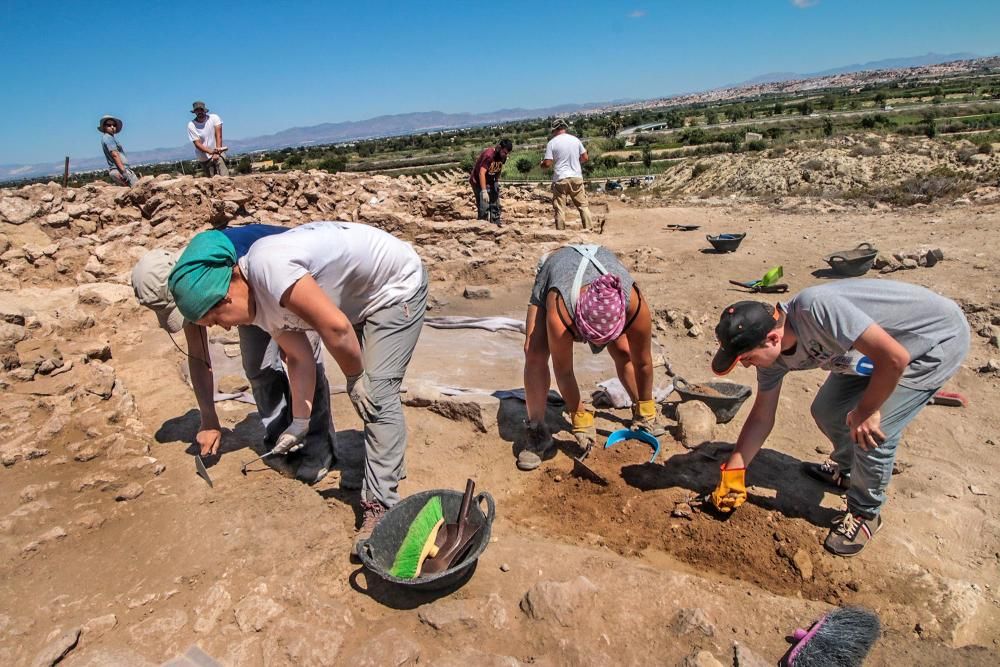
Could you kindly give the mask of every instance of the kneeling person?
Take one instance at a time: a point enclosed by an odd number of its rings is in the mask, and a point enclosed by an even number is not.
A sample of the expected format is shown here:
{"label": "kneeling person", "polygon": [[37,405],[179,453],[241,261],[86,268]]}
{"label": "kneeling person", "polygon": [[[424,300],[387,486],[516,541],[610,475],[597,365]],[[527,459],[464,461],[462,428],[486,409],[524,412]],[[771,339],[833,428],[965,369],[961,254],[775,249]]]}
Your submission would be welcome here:
{"label": "kneeling person", "polygon": [[893,281],[856,279],[808,288],[787,302],[776,306],[748,300],[725,308],[715,331],[721,345],[711,364],[715,374],[726,375],[737,363],[757,367],[757,396],[730,458],[722,467],[721,482],[710,498],[719,510],[728,512],[746,501],[745,470],[764,443],[773,428],[783,378],[786,372],[819,368],[831,371],[812,404],[812,417],[834,448],[831,463],[803,465],[806,473],[847,492],[847,512],[825,539],[825,547],[837,556],[857,555],[882,525],[881,511],[892,472],[897,445],[905,427],[959,368],[969,349],[969,326],[958,304],[921,287]]}
{"label": "kneeling person", "polygon": [[364,521],[356,543],[369,535],[386,510],[399,502],[398,485],[403,473],[407,437],[400,395],[401,384],[421,330],[427,303],[427,273],[412,246],[379,229],[363,224],[339,222],[314,222],[256,242],[246,256],[239,258],[210,231],[197,235],[169,277],[171,291],[184,317],[203,325],[233,326],[255,324],[272,335],[286,358],[292,397],[292,414],[297,422],[309,417],[317,377],[306,331],[315,331],[346,376],[349,399],[365,425],[365,469],[361,495]]}
{"label": "kneeling person", "polygon": [[[214,376],[209,352],[206,328],[182,316],[168,288],[168,278],[178,259],[178,253],[157,249],[149,252],[137,263],[132,273],[132,286],[139,303],[155,312],[161,328],[173,335],[183,330],[187,344],[189,373],[202,420],[196,438],[202,456],[217,454],[221,443],[221,427],[214,404]],[[292,427],[291,400],[288,381],[280,357],[278,346],[267,332],[255,326],[238,326],[242,363],[266,433],[265,445],[271,449],[283,433]],[[314,360],[317,377],[312,410],[307,421],[297,427],[304,432],[302,453],[297,456],[296,478],[311,484],[323,479],[334,462],[334,447],[328,383],[323,369],[322,350],[317,340],[313,340]],[[258,239],[286,232],[288,228],[270,225],[254,224],[213,232],[230,253],[238,257],[244,256]]]}

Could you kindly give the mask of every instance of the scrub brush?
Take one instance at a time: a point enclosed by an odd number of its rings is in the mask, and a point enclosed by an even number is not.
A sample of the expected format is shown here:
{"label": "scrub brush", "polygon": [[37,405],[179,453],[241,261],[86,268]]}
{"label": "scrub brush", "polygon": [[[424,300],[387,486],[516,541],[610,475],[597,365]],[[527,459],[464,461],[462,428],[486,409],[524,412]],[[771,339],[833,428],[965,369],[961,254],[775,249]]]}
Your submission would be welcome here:
{"label": "scrub brush", "polygon": [[413,579],[419,576],[425,559],[436,554],[438,550],[435,543],[438,532],[444,521],[442,504],[439,496],[433,496],[424,506],[416,516],[411,524],[398,550],[389,574],[402,579]]}
{"label": "scrub brush", "polygon": [[878,616],[867,610],[855,607],[837,608],[816,621],[808,631],[797,629],[792,636],[795,643],[778,664],[782,667],[861,667],[867,655],[880,634],[881,629]]}

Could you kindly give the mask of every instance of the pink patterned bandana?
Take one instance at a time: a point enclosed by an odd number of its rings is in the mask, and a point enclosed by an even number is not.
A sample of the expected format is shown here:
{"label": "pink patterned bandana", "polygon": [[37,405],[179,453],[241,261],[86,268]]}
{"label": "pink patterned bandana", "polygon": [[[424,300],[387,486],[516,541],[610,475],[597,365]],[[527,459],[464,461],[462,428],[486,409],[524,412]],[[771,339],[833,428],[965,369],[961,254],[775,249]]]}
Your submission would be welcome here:
{"label": "pink patterned bandana", "polygon": [[593,281],[580,297],[576,305],[574,324],[583,338],[594,345],[605,345],[620,336],[624,328],[626,316],[626,297],[619,277],[612,274],[605,274]]}

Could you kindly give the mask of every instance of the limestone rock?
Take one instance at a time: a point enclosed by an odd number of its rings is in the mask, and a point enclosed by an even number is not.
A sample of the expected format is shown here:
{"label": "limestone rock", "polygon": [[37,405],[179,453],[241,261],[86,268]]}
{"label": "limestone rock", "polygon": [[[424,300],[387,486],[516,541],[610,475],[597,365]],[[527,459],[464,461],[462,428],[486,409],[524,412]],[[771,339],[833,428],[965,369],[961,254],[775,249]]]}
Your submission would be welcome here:
{"label": "limestone rock", "polygon": [[577,614],[584,610],[592,603],[598,592],[598,587],[583,575],[566,582],[543,581],[534,585],[521,600],[520,607],[529,618],[538,621],[552,620],[564,627],[572,627]]}
{"label": "limestone rock", "polygon": [[695,654],[687,656],[681,664],[684,667],[723,667],[723,665],[710,651],[700,651]]}
{"label": "limestone rock", "polygon": [[264,629],[269,621],[283,611],[283,607],[272,599],[260,594],[251,594],[239,602],[235,609],[235,617],[240,630],[245,633],[258,632]]}
{"label": "limestone rock", "polygon": [[682,443],[687,448],[694,448],[707,441],[711,441],[714,436],[716,420],[714,413],[707,405],[700,401],[691,400],[681,403],[677,408],[677,417]]}
{"label": "limestone rock", "polygon": [[141,496],[144,490],[142,486],[136,482],[130,482],[115,493],[115,500],[120,502],[132,500]]}
{"label": "limestone rock", "polygon": [[103,516],[93,509],[87,511],[77,519],[74,523],[83,528],[90,530],[100,528],[106,520]]}
{"label": "limestone rock", "polygon": [[474,299],[478,300],[483,299],[488,299],[492,298],[492,292],[491,288],[484,286],[466,286],[463,292],[463,296],[467,299]]}
{"label": "limestone rock", "polygon": [[87,641],[91,641],[100,637],[117,626],[118,620],[115,614],[111,613],[105,615],[93,618],[84,623],[81,629],[81,638]]}
{"label": "limestone rock", "polygon": [[700,633],[707,637],[714,636],[716,628],[702,608],[685,608],[679,610],[672,623],[672,629],[677,636],[682,636],[692,633]]}
{"label": "limestone rock", "polygon": [[733,667],[772,667],[773,662],[766,659],[758,655],[745,646],[737,642],[733,642],[733,648],[734,654]]}
{"label": "limestone rock", "polygon": [[19,197],[0,197],[0,219],[14,225],[20,225],[39,214],[41,210],[41,205]]}
{"label": "limestone rock", "polygon": [[485,600],[479,599],[454,600],[446,599],[422,606],[418,610],[418,617],[421,622],[439,631],[460,631],[475,630],[485,625],[497,630],[505,629],[508,624],[508,616],[499,595],[493,594]]}
{"label": "limestone rock", "polygon": [[808,581],[812,579],[814,570],[812,560],[809,553],[802,549],[798,549],[792,557],[792,563],[796,570],[804,581]]}
{"label": "limestone rock", "polygon": [[480,431],[484,433],[491,431],[496,427],[501,403],[500,399],[487,394],[470,393],[451,396],[444,394],[433,384],[416,382],[408,385],[403,401],[404,405],[415,407],[423,407],[454,421],[466,421],[471,423]]}
{"label": "limestone rock", "polygon": [[111,283],[94,283],[79,288],[77,292],[80,304],[107,306],[124,303],[131,303],[134,299],[134,294],[132,288],[126,285]]}
{"label": "limestone rock", "polygon": [[79,640],[81,632],[80,628],[76,627],[61,634],[45,646],[34,659],[32,663],[32,667],[50,667],[61,661],[69,652],[75,648]]}
{"label": "limestone rock", "polygon": [[224,585],[220,582],[216,582],[209,590],[195,612],[196,619],[193,626],[194,631],[198,633],[208,633],[212,632],[223,612],[229,608],[231,603],[231,597]]}
{"label": "limestone rock", "polygon": [[238,375],[228,375],[219,379],[217,387],[219,392],[224,394],[239,393],[248,390],[250,385],[245,377]]}
{"label": "limestone rock", "polygon": [[153,644],[162,645],[165,639],[176,637],[180,631],[188,622],[188,617],[186,613],[178,608],[159,613],[144,620],[128,629],[132,644],[140,646],[144,646]]}
{"label": "limestone rock", "polygon": [[411,638],[395,628],[390,628],[369,640],[357,651],[342,663],[354,667],[409,667],[420,662],[422,651],[421,646]]}

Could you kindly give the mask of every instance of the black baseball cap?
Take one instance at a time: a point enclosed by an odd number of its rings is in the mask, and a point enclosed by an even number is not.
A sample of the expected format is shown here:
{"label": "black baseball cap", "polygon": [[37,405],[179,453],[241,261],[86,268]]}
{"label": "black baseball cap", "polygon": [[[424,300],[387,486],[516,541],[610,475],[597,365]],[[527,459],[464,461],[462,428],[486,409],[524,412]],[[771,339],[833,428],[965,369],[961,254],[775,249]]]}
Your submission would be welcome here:
{"label": "black baseball cap", "polygon": [[767,303],[752,301],[741,301],[728,306],[723,312],[715,331],[720,346],[712,361],[712,370],[717,375],[727,375],[739,360],[740,356],[763,343],[779,318],[781,313],[778,308]]}

